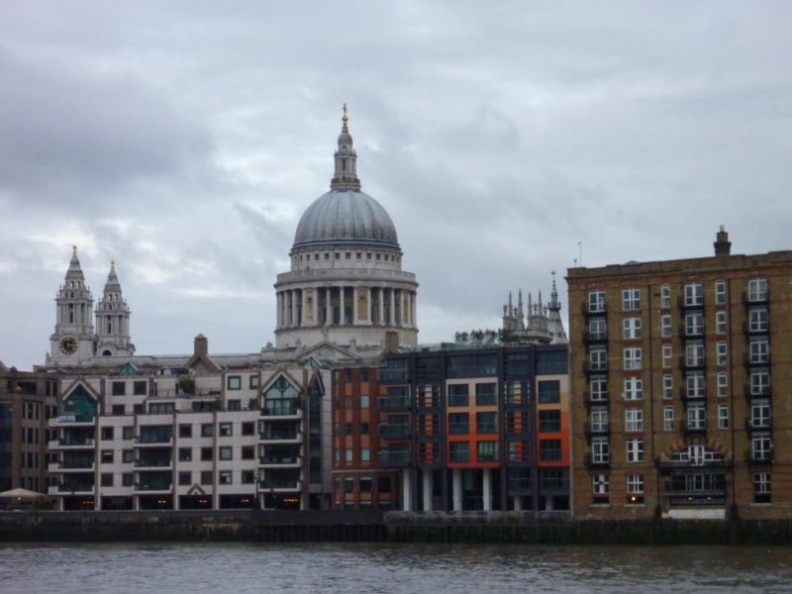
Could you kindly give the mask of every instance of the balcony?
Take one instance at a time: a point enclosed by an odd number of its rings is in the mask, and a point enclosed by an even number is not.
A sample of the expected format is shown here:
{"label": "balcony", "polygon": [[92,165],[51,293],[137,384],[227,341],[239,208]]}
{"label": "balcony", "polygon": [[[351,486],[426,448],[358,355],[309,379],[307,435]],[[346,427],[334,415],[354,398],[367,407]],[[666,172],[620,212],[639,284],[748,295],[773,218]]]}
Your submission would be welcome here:
{"label": "balcony", "polygon": [[609,455],[602,455],[595,458],[591,452],[587,452],[585,459],[585,463],[586,467],[591,468],[606,468],[610,467],[610,459]]}
{"label": "balcony", "polygon": [[764,290],[760,291],[754,291],[750,292],[746,291],[742,292],[742,300],[743,304],[747,306],[754,305],[760,305],[769,303],[769,290]]}
{"label": "balcony", "polygon": [[766,367],[771,365],[771,357],[769,353],[746,353],[744,356],[744,363],[746,367]]}
{"label": "balcony", "polygon": [[166,481],[153,480],[149,481],[142,481],[134,484],[133,489],[133,493],[160,494],[169,494],[172,490],[172,484],[170,479]]}
{"label": "balcony", "polygon": [[[267,423],[264,430],[259,433],[259,441],[294,443],[299,443],[302,439],[302,435],[295,423],[285,424],[286,426],[281,426],[277,423]],[[284,425],[284,423],[279,424]]]}
{"label": "balcony", "polygon": [[527,477],[508,477],[508,494],[511,495],[530,494],[531,490],[531,478]]}
{"label": "balcony", "polygon": [[136,437],[134,441],[135,448],[167,447],[173,447],[173,438],[172,436],[168,438],[153,436],[143,436],[143,439]]}
{"label": "balcony", "polygon": [[604,300],[600,300],[598,301],[589,302],[587,301],[581,303],[581,313],[585,316],[607,315],[607,302]]}
{"label": "balcony", "polygon": [[772,465],[774,461],[773,450],[758,450],[760,451],[745,450],[745,460],[747,464],[751,466],[764,465]]}
{"label": "balcony", "polygon": [[686,436],[705,435],[707,431],[707,424],[705,420],[694,422],[684,422],[683,427],[684,432]]}
{"label": "balcony", "polygon": [[57,440],[57,445],[55,449],[84,449],[89,448],[93,449],[95,447],[95,443],[94,439],[65,438]]}
{"label": "balcony", "polygon": [[378,378],[381,383],[405,383],[409,381],[409,369],[405,368],[380,368],[378,372]]}
{"label": "balcony", "polygon": [[148,469],[163,470],[172,470],[172,462],[169,456],[166,458],[142,458],[134,461],[134,466],[136,470],[144,470]]}
{"label": "balcony", "polygon": [[299,416],[301,413],[301,408],[296,400],[279,403],[270,402],[260,410],[260,416],[273,417],[288,417]]}
{"label": "balcony", "polygon": [[691,390],[686,387],[681,387],[679,390],[679,398],[684,402],[703,402],[706,397],[706,393],[705,388],[701,387]]}
{"label": "balcony", "polygon": [[711,469],[719,469],[730,468],[733,464],[730,458],[706,460],[701,458],[695,459],[686,459],[682,460],[670,458],[664,454],[654,459],[655,466],[658,470],[668,472],[675,470],[695,468],[704,470]]}
{"label": "balcony", "polygon": [[762,418],[752,419],[750,418],[745,420],[746,431],[750,432],[757,431],[769,431],[772,427],[772,423],[770,418]]}
{"label": "balcony", "polygon": [[409,450],[405,449],[394,450],[390,449],[383,449],[378,452],[378,461],[381,467],[404,467],[408,465],[410,461],[410,454]]}
{"label": "balcony", "polygon": [[587,345],[592,344],[607,343],[608,339],[608,335],[607,331],[589,331],[587,330],[583,332],[583,343]]}
{"label": "balcony", "polygon": [[60,414],[55,420],[55,425],[84,426],[93,426],[95,422],[95,415],[83,414]]}
{"label": "balcony", "polygon": [[402,439],[410,436],[409,425],[406,423],[391,424],[393,423],[381,423],[378,427],[378,434],[380,438],[389,439]]}
{"label": "balcony", "polygon": [[588,407],[595,406],[608,406],[609,402],[608,393],[592,393],[587,390],[584,394],[585,402]]}
{"label": "balcony", "polygon": [[695,295],[680,295],[677,300],[677,304],[679,308],[684,309],[699,309],[703,308],[705,304],[703,294],[699,294]]}
{"label": "balcony", "polygon": [[603,361],[593,361],[588,360],[583,362],[583,370],[585,374],[607,373],[608,369],[608,364],[607,360]]}
{"label": "balcony", "polygon": [[302,481],[289,479],[274,479],[270,480],[262,480],[257,483],[258,492],[263,493],[269,492],[274,493],[290,493],[299,492],[301,489]]}
{"label": "balcony", "polygon": [[[94,490],[94,484],[91,482],[82,482],[68,483],[69,482],[56,485],[56,494],[93,494]],[[52,487],[50,487],[50,494],[52,494]]]}
{"label": "balcony", "polygon": [[587,422],[584,429],[587,436],[597,435],[600,436],[609,435],[609,423],[593,423]]}
{"label": "balcony", "polygon": [[765,334],[769,334],[770,330],[769,320],[764,320],[760,322],[754,322],[744,321],[742,326],[744,334],[748,336],[761,335]]}
{"label": "balcony", "polygon": [[679,358],[679,365],[680,369],[685,370],[692,370],[703,369],[706,365],[706,357],[703,356],[689,357],[685,355],[681,355]]}
{"label": "balcony", "polygon": [[379,410],[393,410],[410,409],[410,397],[406,395],[400,396],[383,396],[377,398],[377,405]]}
{"label": "balcony", "polygon": [[269,454],[264,456],[259,456],[259,466],[266,467],[301,467],[301,460],[299,456],[294,454],[286,455]]}

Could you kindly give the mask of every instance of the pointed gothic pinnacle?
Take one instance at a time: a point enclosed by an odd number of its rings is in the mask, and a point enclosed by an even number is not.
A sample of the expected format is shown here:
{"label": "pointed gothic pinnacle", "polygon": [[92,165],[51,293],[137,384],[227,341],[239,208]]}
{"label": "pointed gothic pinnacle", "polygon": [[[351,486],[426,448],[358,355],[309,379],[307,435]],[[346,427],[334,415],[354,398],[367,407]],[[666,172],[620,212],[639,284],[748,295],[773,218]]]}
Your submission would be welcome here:
{"label": "pointed gothic pinnacle", "polygon": [[115,261],[113,260],[111,260],[111,274],[115,274],[116,273],[115,266]]}
{"label": "pointed gothic pinnacle", "polygon": [[343,105],[342,130],[342,132],[347,133],[348,133],[348,124],[347,105],[345,102]]}
{"label": "pointed gothic pinnacle", "polygon": [[78,259],[78,249],[76,244],[74,244],[73,247],[73,251],[72,258],[76,259],[77,257]]}

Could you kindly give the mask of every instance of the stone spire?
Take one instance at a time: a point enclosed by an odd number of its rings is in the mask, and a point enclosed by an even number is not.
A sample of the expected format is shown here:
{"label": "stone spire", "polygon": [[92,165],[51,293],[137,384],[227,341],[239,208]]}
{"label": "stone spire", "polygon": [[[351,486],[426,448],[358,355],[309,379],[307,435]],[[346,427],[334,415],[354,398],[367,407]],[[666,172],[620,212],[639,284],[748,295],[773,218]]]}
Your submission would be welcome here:
{"label": "stone spire", "polygon": [[93,298],[89,289],[86,285],[78,254],[77,246],[75,244],[64,281],[55,297],[56,305],[56,321],[54,333],[50,336],[50,352],[47,362],[74,364],[90,359],[93,355],[94,328],[92,321]]}
{"label": "stone spire", "polygon": [[566,344],[568,341],[567,337],[560,314],[561,308],[561,304],[558,298],[558,294],[555,275],[557,275],[553,270],[552,275],[553,278],[550,302],[547,307],[548,313],[548,330],[551,335],[551,344]]}
{"label": "stone spire", "polygon": [[334,155],[335,165],[335,169],[334,176],[331,181],[331,190],[338,191],[360,191],[361,185],[356,172],[356,164],[357,156],[353,146],[353,140],[349,132],[348,125],[347,107],[345,103],[343,109],[342,126],[342,130],[338,138],[338,148]]}
{"label": "stone spire", "polygon": [[105,285],[102,299],[98,302],[96,312],[97,341],[96,352],[99,356],[107,356],[130,355],[134,353],[134,345],[130,342],[129,329],[130,311],[126,301],[124,300],[120,283],[115,268],[115,262],[112,260],[110,271]]}

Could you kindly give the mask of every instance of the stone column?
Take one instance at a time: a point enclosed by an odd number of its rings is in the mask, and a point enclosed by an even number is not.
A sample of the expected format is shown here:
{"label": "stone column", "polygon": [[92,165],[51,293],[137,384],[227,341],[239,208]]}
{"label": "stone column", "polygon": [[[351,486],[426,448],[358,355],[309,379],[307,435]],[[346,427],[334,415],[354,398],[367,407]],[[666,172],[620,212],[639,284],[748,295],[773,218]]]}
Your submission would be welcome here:
{"label": "stone column", "polygon": [[425,469],[422,471],[423,477],[423,511],[432,511],[432,501],[433,479],[433,475],[431,469]]}
{"label": "stone column", "polygon": [[452,489],[453,490],[452,497],[452,511],[462,511],[462,499],[463,501],[462,492],[462,470],[458,468],[452,469],[452,482],[453,480]]}
{"label": "stone column", "polygon": [[406,468],[402,470],[402,489],[403,507],[403,511],[410,512],[412,511],[412,505],[410,475],[410,468]]}
{"label": "stone column", "polygon": [[522,500],[521,496],[514,496],[514,510],[517,511],[522,511]]}
{"label": "stone column", "polygon": [[381,287],[377,289],[379,293],[379,308],[378,325],[382,326],[386,326],[385,318],[385,307],[384,303],[385,297],[385,289]]}
{"label": "stone column", "polygon": [[332,287],[325,287],[325,325],[332,325]]}
{"label": "stone column", "polygon": [[484,511],[492,511],[492,470],[486,467],[483,471],[483,482],[482,486],[483,506]]}
{"label": "stone column", "polygon": [[346,326],[345,313],[345,287],[341,286],[339,289],[339,326]]}

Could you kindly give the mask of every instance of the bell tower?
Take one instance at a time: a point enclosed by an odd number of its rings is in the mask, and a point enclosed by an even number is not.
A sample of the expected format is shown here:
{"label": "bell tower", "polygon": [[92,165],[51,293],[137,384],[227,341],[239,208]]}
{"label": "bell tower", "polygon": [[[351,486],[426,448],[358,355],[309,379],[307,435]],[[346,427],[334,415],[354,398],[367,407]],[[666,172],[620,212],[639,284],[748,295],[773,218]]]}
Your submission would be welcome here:
{"label": "bell tower", "polygon": [[55,330],[50,339],[51,345],[47,363],[71,365],[87,362],[94,357],[93,298],[89,289],[86,285],[77,252],[77,246],[73,246],[73,253],[64,281],[55,298],[56,304],[56,321]]}
{"label": "bell tower", "polygon": [[121,286],[116,273],[115,263],[113,260],[104,289],[103,297],[98,302],[96,312],[96,355],[100,357],[133,355],[135,350],[130,338],[129,329],[130,311],[127,303],[123,298]]}

